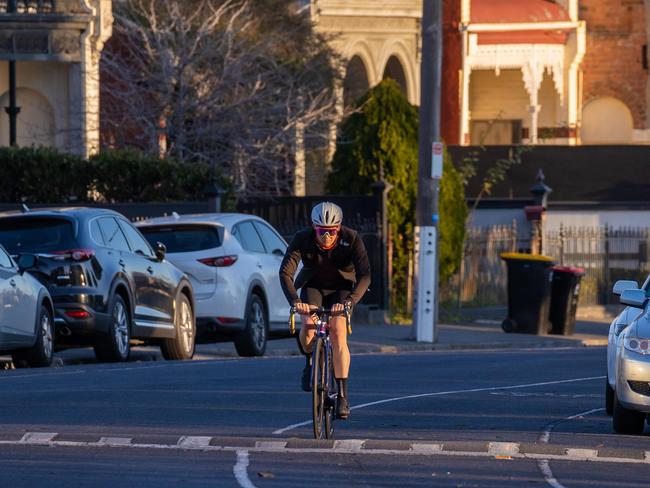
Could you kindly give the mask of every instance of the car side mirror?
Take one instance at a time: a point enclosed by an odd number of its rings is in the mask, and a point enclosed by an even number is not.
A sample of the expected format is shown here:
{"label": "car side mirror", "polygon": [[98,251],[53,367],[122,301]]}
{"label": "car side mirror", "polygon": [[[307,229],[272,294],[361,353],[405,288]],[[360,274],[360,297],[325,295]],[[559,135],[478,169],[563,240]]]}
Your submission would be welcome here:
{"label": "car side mirror", "polygon": [[648,299],[645,294],[645,290],[633,289],[628,289],[623,291],[620,297],[620,303],[624,305],[630,306],[634,308],[638,308],[643,309],[645,306]]}
{"label": "car side mirror", "polygon": [[17,261],[19,272],[23,273],[25,270],[36,267],[37,262],[37,257],[32,254],[22,254],[18,256]]}
{"label": "car side mirror", "polygon": [[614,285],[612,293],[620,296],[625,290],[632,289],[639,289],[638,283],[636,281],[626,280],[618,280]]}
{"label": "car side mirror", "polygon": [[285,252],[278,248],[277,248],[272,251],[272,254],[277,256],[282,257],[284,256]]}
{"label": "car side mirror", "polygon": [[155,254],[158,261],[163,261],[166,255],[166,247],[163,243],[157,242],[155,248]]}

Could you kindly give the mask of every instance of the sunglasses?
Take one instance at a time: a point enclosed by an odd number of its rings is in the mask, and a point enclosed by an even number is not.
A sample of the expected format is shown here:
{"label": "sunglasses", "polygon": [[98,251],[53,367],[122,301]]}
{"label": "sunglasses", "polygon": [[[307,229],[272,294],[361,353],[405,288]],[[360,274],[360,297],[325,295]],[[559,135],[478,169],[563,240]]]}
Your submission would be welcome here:
{"label": "sunglasses", "polygon": [[314,226],[316,233],[319,237],[325,237],[323,236],[328,235],[331,237],[335,237],[338,233],[338,228],[334,227],[326,227]]}

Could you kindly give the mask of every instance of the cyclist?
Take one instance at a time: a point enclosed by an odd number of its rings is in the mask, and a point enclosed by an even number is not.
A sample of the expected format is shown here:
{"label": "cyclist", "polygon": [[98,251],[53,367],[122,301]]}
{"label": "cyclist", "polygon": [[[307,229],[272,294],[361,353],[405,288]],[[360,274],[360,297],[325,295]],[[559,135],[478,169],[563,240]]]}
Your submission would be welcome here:
{"label": "cyclist", "polygon": [[[334,312],[342,312],[346,306],[351,307],[360,301],[370,284],[370,270],[368,257],[362,240],[356,231],[342,225],[343,215],[341,208],[332,202],[322,202],[313,207],[311,214],[312,226],[297,232],[288,248],[280,267],[279,276],[286,298],[302,316],[302,325],[299,336],[299,343],[307,361],[302,377],[302,389],[310,392],[311,351],[315,334],[315,317],[309,316],[310,306],[329,308]],[[350,361],[345,316],[333,315],[330,321],[330,332],[333,348],[333,363],[338,392],[336,406],[337,418],[346,419],[350,413],[347,386]],[[302,260],[303,266],[294,283],[294,276]],[[297,293],[297,287],[301,289],[300,297]]]}

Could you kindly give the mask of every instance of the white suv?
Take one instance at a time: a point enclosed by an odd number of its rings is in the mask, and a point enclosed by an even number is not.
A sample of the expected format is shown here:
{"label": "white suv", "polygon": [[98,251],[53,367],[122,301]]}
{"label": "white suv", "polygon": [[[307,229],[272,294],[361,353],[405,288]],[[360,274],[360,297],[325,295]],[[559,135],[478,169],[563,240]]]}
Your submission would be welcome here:
{"label": "white suv", "polygon": [[166,258],[189,276],[195,291],[197,334],[197,343],[207,343],[233,338],[237,353],[242,356],[261,356],[265,353],[267,339],[271,331],[286,331],[289,305],[281,289],[278,273],[287,245],[283,238],[263,219],[248,214],[214,214],[178,215],[147,220],[135,224],[150,243],[162,242],[167,248]]}

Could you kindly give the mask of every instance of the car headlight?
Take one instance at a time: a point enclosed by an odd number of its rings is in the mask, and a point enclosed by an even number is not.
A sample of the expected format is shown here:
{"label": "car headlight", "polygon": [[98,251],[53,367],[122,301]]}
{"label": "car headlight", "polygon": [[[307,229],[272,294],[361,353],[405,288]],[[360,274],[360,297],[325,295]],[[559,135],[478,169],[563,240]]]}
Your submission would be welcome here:
{"label": "car headlight", "polygon": [[633,337],[626,337],[624,341],[624,346],[627,350],[641,354],[646,355],[650,355],[650,340]]}

